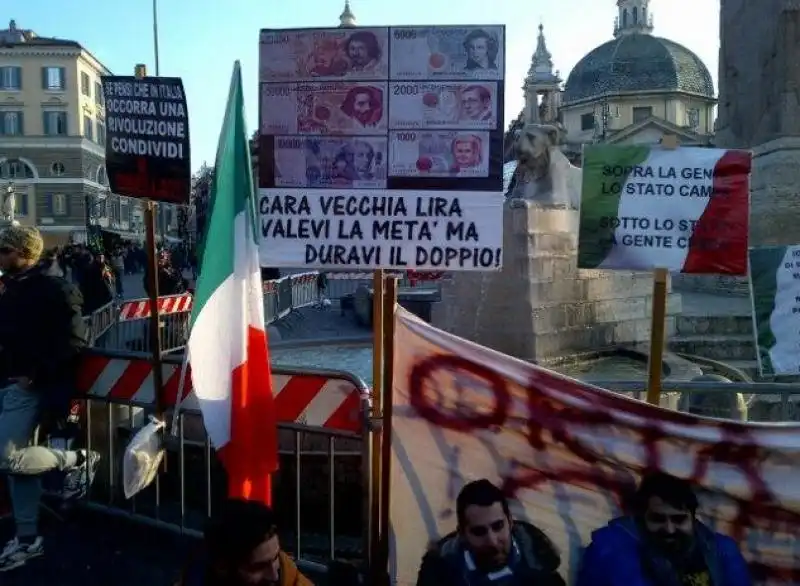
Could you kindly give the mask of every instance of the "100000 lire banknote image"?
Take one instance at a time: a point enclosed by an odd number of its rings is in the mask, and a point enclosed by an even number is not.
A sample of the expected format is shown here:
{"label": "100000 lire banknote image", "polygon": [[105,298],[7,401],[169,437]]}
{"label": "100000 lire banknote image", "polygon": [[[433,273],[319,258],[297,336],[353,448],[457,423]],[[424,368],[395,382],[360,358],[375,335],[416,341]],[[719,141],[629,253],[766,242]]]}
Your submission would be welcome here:
{"label": "100000 lire banknote image", "polygon": [[497,84],[492,82],[403,82],[389,84],[390,127],[397,129],[425,129],[446,128],[483,129],[492,130],[497,128]]}
{"label": "100000 lire banknote image", "polygon": [[284,82],[330,80],[388,79],[388,29],[357,28],[351,29],[282,31],[265,30],[260,33],[260,82]]}
{"label": "100000 lire banknote image", "polygon": [[274,152],[276,187],[340,188],[385,188],[387,173],[387,139],[383,137],[298,137],[276,137]]}
{"label": "100000 lire banknote image", "polygon": [[390,133],[390,150],[389,175],[395,177],[489,177],[489,157],[490,133],[477,131],[405,131]]}
{"label": "100000 lire banknote image", "polygon": [[504,65],[503,45],[503,26],[488,26],[486,27],[420,27],[392,28],[390,36],[391,50],[390,72],[392,80],[409,79],[429,79],[433,78],[498,80],[503,79]]}
{"label": "100000 lire banknote image", "polygon": [[261,84],[261,134],[286,134],[385,135],[387,127],[387,84],[379,82],[323,82],[317,83],[282,84]]}

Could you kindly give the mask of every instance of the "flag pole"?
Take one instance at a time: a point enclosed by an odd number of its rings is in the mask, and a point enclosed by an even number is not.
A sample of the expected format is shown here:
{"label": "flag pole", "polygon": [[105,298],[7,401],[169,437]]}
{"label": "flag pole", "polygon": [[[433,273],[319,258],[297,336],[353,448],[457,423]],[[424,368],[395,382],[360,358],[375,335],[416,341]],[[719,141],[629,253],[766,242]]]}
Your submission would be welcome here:
{"label": "flag pole", "polygon": [[[389,550],[391,482],[392,436],[394,357],[395,333],[395,312],[398,296],[398,282],[396,277],[387,277],[383,309],[383,353],[384,359],[383,378],[383,395],[382,402],[383,406],[381,427],[382,433],[381,458],[380,526],[381,530],[379,554],[377,557],[380,570],[384,573],[388,572]],[[383,582],[388,584],[388,573],[386,573]]]}
{"label": "flag pole", "polygon": [[[665,349],[667,292],[668,272],[666,268],[655,268],[653,275],[653,287],[651,321],[651,334],[648,367],[648,380],[646,400],[649,404],[660,405],[662,379],[663,357]],[[674,150],[678,148],[677,136],[673,135],[664,135],[661,142],[662,148],[669,150]]]}
{"label": "flag pole", "polygon": [[[155,211],[156,203],[147,199],[144,216],[147,258],[147,273],[148,295],[150,308],[149,325],[149,339],[150,343],[154,390],[155,410],[156,417],[161,418],[164,410],[163,393],[163,378],[160,327],[160,319],[158,303],[158,281],[157,274],[158,268],[157,263],[155,233]],[[134,74],[137,79],[141,79],[147,76],[145,65],[141,64],[135,67]]]}
{"label": "flag pole", "polygon": [[[383,269],[376,269],[373,274],[372,318],[373,338],[373,372],[371,420],[377,424],[382,416],[384,373],[383,365],[384,351],[384,338],[383,334],[385,294],[385,277]],[[372,427],[370,438],[370,467],[371,473],[369,495],[369,545],[367,556],[370,567],[374,567],[379,550],[381,529],[380,524],[380,506],[381,460],[382,454],[381,447],[382,431],[378,425]]]}

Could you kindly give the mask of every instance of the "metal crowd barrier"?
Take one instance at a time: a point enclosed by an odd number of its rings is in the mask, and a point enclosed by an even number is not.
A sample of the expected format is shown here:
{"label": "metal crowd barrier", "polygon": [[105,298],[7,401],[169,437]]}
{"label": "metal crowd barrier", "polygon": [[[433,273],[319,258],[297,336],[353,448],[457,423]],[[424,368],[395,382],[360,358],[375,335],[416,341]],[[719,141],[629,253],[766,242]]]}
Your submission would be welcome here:
{"label": "metal crowd barrier", "polygon": [[[284,548],[317,573],[327,561],[334,559],[361,562],[366,552],[369,503],[370,461],[369,442],[362,441],[362,433],[282,421],[279,425],[280,470],[273,478],[273,498]],[[153,484],[130,500],[124,498],[121,485],[122,471],[121,456],[130,437],[142,425],[153,408],[152,395],[138,394],[129,399],[121,399],[116,392],[89,391],[81,417],[85,447],[101,454],[100,468],[84,504],[94,509],[190,536],[199,536],[203,523],[226,493],[224,474],[213,453],[198,410],[182,408],[175,436],[168,435],[165,471],[158,475]],[[307,377],[309,381],[323,379],[344,381],[363,393],[364,400],[357,406],[360,430],[365,429],[369,411],[368,390],[364,382],[349,373],[325,370],[298,370],[273,368],[273,377]],[[127,353],[90,351],[95,358],[125,360]],[[168,367],[180,366],[180,358],[167,357]]]}
{"label": "metal crowd barrier", "polygon": [[318,271],[312,271],[285,276],[279,279],[264,282],[265,324],[269,324],[288,315],[298,309],[312,305],[320,302],[320,293],[317,286]]}

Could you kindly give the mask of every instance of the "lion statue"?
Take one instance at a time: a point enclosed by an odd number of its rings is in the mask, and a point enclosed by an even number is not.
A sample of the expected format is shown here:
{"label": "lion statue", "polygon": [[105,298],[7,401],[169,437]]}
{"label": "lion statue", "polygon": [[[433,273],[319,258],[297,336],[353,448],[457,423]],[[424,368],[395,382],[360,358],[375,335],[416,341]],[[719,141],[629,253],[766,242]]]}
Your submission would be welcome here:
{"label": "lion statue", "polygon": [[533,201],[543,207],[578,209],[580,202],[582,175],[581,169],[572,165],[559,147],[564,133],[563,127],[554,125],[545,125],[532,123],[525,125],[519,132],[513,145],[517,163],[512,184],[509,189],[509,197]]}

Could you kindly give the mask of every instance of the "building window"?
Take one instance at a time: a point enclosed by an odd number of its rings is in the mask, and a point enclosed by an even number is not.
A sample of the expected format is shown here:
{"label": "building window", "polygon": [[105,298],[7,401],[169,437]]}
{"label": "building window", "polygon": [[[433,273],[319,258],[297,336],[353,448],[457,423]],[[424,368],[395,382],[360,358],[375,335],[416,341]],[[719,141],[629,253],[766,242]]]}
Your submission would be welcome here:
{"label": "building window", "polygon": [[83,121],[83,132],[85,139],[93,141],[94,139],[94,122],[92,118],[88,116],[84,116]]}
{"label": "building window", "polygon": [[51,213],[55,216],[63,216],[68,215],[68,211],[67,196],[64,194],[52,194],[52,208]]}
{"label": "building window", "polygon": [[45,111],[43,115],[44,117],[44,134],[50,136],[65,136],[68,134],[67,121],[67,113],[62,111]]}
{"label": "building window", "polygon": [[700,126],[700,108],[688,108],[686,114],[686,124],[690,129],[695,130]]}
{"label": "building window", "polygon": [[653,108],[649,106],[645,107],[633,107],[633,122],[634,124],[642,122],[652,117],[653,113]]}
{"label": "building window", "polygon": [[22,68],[15,66],[0,67],[0,89],[6,91],[17,91],[22,89]]}
{"label": "building window", "polygon": [[581,115],[581,131],[586,131],[593,130],[595,126],[595,118],[593,113],[589,113]]}
{"label": "building window", "polygon": [[51,175],[58,177],[65,175],[66,171],[65,166],[62,162],[53,162],[50,168]]}
{"label": "building window", "polygon": [[24,134],[23,113],[18,111],[2,111],[0,115],[2,122],[0,126],[0,134],[7,136],[16,136]]}
{"label": "building window", "polygon": [[33,179],[35,176],[33,169],[25,162],[18,160],[6,160],[0,167],[0,178],[8,180],[9,179]]}
{"label": "building window", "polygon": [[42,67],[42,77],[43,89],[47,91],[63,91],[66,89],[65,68],[61,67]]}
{"label": "building window", "polygon": [[90,79],[88,74],[84,72],[81,72],[81,92],[84,96],[91,97],[91,84]]}
{"label": "building window", "polygon": [[96,180],[97,183],[103,186],[108,186],[108,180],[105,165],[100,165],[97,171]]}
{"label": "building window", "polygon": [[27,216],[29,212],[28,209],[28,199],[27,192],[23,191],[24,192],[16,192],[15,197],[15,215],[22,216]]}
{"label": "building window", "polygon": [[102,89],[102,84],[99,82],[95,82],[94,86],[95,92],[95,103],[100,106],[104,106],[104,95]]}
{"label": "building window", "polygon": [[106,142],[106,128],[104,124],[98,120],[96,123],[96,142],[101,146],[105,146]]}

